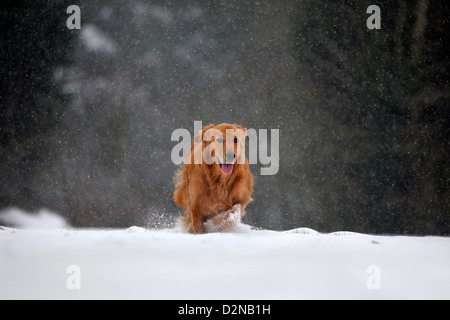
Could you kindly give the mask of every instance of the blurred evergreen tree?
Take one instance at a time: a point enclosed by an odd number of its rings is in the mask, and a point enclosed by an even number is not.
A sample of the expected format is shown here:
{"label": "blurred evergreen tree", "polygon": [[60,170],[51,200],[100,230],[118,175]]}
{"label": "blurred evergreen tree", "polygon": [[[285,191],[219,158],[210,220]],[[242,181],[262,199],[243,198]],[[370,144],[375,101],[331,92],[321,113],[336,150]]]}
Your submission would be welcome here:
{"label": "blurred evergreen tree", "polygon": [[63,94],[55,81],[55,69],[69,62],[73,47],[74,32],[66,28],[66,4],[62,1],[39,1],[22,1],[12,5],[10,1],[0,6],[0,59],[1,63],[0,74],[0,206],[19,205],[25,208],[31,208],[41,203],[35,196],[30,187],[34,174],[39,171],[43,163],[51,159],[51,150],[49,143],[52,131],[60,120],[71,98]]}
{"label": "blurred evergreen tree", "polygon": [[326,229],[347,228],[369,232],[395,233],[450,234],[449,199],[449,115],[448,75],[450,64],[445,32],[450,25],[446,13],[449,5],[442,1],[417,0],[408,2],[400,1],[376,1],[381,10],[382,30],[367,30],[366,25],[368,1],[321,1],[302,3],[299,7],[296,49],[302,66],[300,76],[308,79],[302,83],[309,85],[311,90],[306,96],[312,115],[313,126],[319,126],[316,132],[324,131],[313,139],[313,146],[306,151],[311,161],[304,170],[315,199],[311,207],[322,212]]}

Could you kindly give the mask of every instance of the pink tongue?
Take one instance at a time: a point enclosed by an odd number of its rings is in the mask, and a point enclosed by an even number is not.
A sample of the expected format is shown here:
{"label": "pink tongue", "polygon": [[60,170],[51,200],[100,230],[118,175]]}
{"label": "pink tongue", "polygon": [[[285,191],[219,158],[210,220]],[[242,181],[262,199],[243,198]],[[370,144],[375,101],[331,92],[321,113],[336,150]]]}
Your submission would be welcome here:
{"label": "pink tongue", "polygon": [[224,173],[228,175],[230,175],[232,173],[233,169],[233,164],[222,164],[222,167],[221,168]]}

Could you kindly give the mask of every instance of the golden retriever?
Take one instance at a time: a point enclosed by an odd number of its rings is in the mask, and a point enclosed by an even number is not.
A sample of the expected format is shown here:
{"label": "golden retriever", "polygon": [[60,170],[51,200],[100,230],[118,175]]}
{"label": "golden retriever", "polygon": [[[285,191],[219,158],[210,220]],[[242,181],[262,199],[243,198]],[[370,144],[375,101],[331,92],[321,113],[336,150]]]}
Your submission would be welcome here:
{"label": "golden retriever", "polygon": [[184,209],[186,216],[179,219],[184,228],[190,233],[197,234],[206,232],[204,224],[208,219],[208,225],[215,225],[214,231],[222,231],[235,222],[237,213],[243,216],[246,205],[252,200],[253,178],[247,161],[244,154],[246,129],[240,126],[223,123],[217,126],[211,125],[207,126],[196,136],[182,168],[175,173],[174,180],[175,184],[174,201],[177,206]]}

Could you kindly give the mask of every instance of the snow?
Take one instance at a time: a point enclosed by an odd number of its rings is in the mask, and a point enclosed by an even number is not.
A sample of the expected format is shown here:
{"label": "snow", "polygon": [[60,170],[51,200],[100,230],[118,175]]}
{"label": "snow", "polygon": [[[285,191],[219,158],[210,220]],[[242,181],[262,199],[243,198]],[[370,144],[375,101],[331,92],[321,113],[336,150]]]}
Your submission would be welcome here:
{"label": "snow", "polygon": [[11,208],[4,210],[0,211],[0,222],[10,225],[19,227],[23,229],[44,229],[65,228],[70,227],[66,219],[55,213],[45,209],[40,210],[34,214],[30,214],[16,208]]}
{"label": "snow", "polygon": [[232,232],[197,235],[186,234],[178,228],[155,230],[135,226],[125,229],[76,229],[68,227],[41,229],[0,228],[0,299],[229,299],[450,299],[450,237],[379,236],[345,232],[325,234],[306,228],[283,231],[257,230],[238,221]]}

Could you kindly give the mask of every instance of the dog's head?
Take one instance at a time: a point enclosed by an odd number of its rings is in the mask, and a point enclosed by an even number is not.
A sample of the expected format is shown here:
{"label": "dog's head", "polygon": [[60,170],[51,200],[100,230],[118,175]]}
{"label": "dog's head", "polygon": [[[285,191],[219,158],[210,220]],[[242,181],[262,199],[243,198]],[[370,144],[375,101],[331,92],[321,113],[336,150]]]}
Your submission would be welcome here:
{"label": "dog's head", "polygon": [[210,125],[204,128],[195,138],[195,142],[202,143],[202,148],[203,160],[207,165],[214,166],[218,166],[223,174],[227,175],[231,175],[234,171],[236,165],[245,164],[245,145],[246,129],[236,124],[225,124],[216,125]]}

